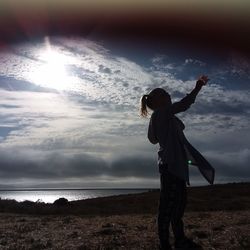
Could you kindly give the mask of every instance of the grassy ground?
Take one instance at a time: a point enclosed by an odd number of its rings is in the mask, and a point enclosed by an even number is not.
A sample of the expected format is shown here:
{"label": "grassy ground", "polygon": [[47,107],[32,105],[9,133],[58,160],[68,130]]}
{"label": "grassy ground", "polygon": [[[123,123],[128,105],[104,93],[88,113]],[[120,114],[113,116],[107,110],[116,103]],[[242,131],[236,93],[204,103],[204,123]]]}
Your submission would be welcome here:
{"label": "grassy ground", "polygon": [[[114,196],[73,202],[60,206],[50,204],[27,202],[18,203],[14,201],[0,200],[0,249],[87,249],[146,249],[150,250],[157,249],[158,242],[156,221],[159,192],[154,191],[140,194]],[[249,193],[250,183],[239,183],[235,184],[217,185],[203,187],[188,187],[188,203],[184,218],[185,227],[187,236],[191,237],[206,249],[233,249],[237,250],[244,249],[250,249],[250,200]],[[171,242],[173,242],[173,236],[171,232]]]}
{"label": "grassy ground", "polygon": [[[18,250],[25,249],[32,249],[36,250],[43,249],[79,249],[101,249],[105,250],[126,249],[145,249],[152,250],[157,249],[158,241],[156,227],[156,216],[149,214],[101,216],[90,217],[75,215],[46,215],[38,216],[36,215],[0,214],[0,249],[14,249]],[[204,249],[214,249],[218,250],[233,249],[237,250],[246,249],[250,249],[250,211],[215,211],[211,212],[187,212],[184,217],[185,228],[187,236],[192,237],[194,240],[202,245]],[[171,241],[173,244],[173,237],[171,232]]]}

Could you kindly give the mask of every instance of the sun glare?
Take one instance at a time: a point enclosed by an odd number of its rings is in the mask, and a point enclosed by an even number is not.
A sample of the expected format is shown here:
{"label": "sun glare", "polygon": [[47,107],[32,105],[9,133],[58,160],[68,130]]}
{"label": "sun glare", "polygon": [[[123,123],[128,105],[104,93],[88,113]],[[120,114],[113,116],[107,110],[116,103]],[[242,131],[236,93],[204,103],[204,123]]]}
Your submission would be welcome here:
{"label": "sun glare", "polygon": [[31,75],[32,81],[36,84],[40,85],[41,86],[48,87],[60,90],[67,89],[68,85],[70,84],[69,79],[70,78],[66,71],[64,61],[60,54],[56,52],[52,51],[46,51],[41,55],[42,65],[33,71]]}
{"label": "sun glare", "polygon": [[69,63],[71,58],[59,52],[52,48],[49,44],[42,50],[38,56],[38,58],[41,63],[41,65],[37,67],[30,72],[30,77],[32,82],[38,85],[55,89],[59,90],[63,90],[70,89],[73,78],[67,70],[65,66]]}

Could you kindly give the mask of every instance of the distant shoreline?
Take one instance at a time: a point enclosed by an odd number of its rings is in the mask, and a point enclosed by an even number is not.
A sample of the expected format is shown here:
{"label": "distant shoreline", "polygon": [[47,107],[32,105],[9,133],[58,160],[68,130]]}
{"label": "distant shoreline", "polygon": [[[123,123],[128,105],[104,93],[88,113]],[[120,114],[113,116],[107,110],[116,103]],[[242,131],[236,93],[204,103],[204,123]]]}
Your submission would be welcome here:
{"label": "distant shoreline", "polygon": [[[73,214],[90,216],[103,215],[130,214],[145,214],[143,213],[155,214],[158,208],[159,194],[159,189],[150,189],[145,192],[136,193],[120,194],[109,196],[70,201],[64,198],[64,202],[56,204],[50,203],[27,201],[18,202],[14,200],[0,199],[0,212],[11,213],[40,214]],[[250,182],[244,182],[240,183],[217,184],[199,187],[188,187],[188,201],[186,211],[198,211],[241,210],[250,210],[250,198],[249,194],[250,186]]]}
{"label": "distant shoreline", "polygon": [[94,198],[102,197],[106,197],[123,194],[144,193],[142,192],[155,191],[152,189],[135,189],[129,188],[131,189],[27,189],[12,190],[4,191],[0,191],[0,198],[7,200],[15,200],[19,202],[26,201],[39,202],[48,203],[52,203],[56,200],[60,198],[65,198],[69,201],[84,200]]}
{"label": "distant shoreline", "polygon": [[[60,190],[64,191],[73,190],[71,191],[78,190],[159,190],[159,188],[153,187],[144,187],[146,188],[141,187],[129,188],[125,187],[117,188],[108,188],[102,187],[100,188],[12,188],[5,188],[1,189],[0,187],[0,192],[3,191],[62,191]],[[250,184],[250,181],[242,181],[238,182],[234,182],[220,183],[216,183],[212,185],[213,186],[224,185],[244,184]],[[197,185],[193,185],[192,182],[190,188],[194,188],[195,187],[200,188],[198,187],[203,187],[212,186],[210,185],[211,184]]]}
{"label": "distant shoreline", "polygon": [[26,188],[22,189],[0,189],[0,193],[2,191],[67,191],[90,190],[156,190],[160,188]]}

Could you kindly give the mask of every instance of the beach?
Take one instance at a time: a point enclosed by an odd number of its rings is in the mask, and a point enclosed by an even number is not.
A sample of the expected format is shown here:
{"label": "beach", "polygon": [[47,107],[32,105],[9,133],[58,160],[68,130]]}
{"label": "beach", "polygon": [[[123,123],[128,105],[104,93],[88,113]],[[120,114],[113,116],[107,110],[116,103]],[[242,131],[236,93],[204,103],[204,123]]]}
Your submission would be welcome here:
{"label": "beach", "polygon": [[[0,227],[0,249],[124,249],[157,249],[158,242],[156,222],[159,191],[153,191],[140,194],[121,195],[71,202],[59,205],[31,203],[22,204],[13,202],[6,205],[8,201],[1,200]],[[206,249],[250,249],[250,199],[248,193],[250,183],[234,184],[216,185],[204,187],[192,187],[188,189],[188,202],[185,214],[183,219],[187,236],[192,238]],[[170,241],[173,243],[172,231]]]}

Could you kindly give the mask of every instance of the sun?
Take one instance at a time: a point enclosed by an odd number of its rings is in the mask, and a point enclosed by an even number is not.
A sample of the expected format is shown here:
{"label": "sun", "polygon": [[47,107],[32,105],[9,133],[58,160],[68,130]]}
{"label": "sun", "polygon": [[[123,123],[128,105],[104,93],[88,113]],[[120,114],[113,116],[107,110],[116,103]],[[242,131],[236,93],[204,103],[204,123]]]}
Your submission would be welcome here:
{"label": "sun", "polygon": [[44,49],[42,49],[38,55],[39,65],[30,72],[29,77],[33,83],[38,85],[44,87],[52,88],[58,90],[65,90],[70,89],[72,82],[73,78],[70,74],[66,68],[66,66],[70,61],[70,57],[65,55],[48,44]]}
{"label": "sun", "polygon": [[70,78],[66,70],[65,65],[65,61],[63,57],[58,52],[51,50],[46,50],[48,51],[44,51],[40,58],[41,62],[42,61],[41,65],[34,70],[33,71],[30,76],[33,83],[44,87],[55,88],[53,89],[63,90],[68,88]]}

